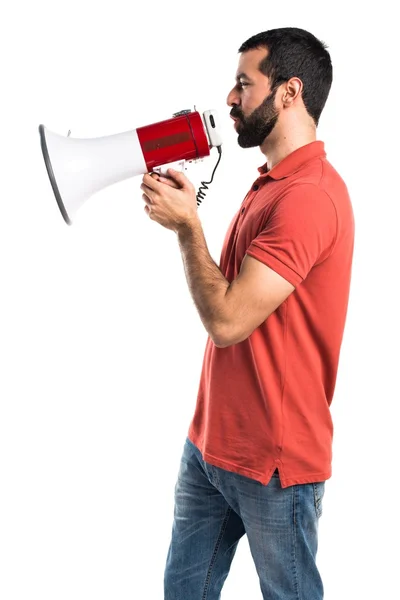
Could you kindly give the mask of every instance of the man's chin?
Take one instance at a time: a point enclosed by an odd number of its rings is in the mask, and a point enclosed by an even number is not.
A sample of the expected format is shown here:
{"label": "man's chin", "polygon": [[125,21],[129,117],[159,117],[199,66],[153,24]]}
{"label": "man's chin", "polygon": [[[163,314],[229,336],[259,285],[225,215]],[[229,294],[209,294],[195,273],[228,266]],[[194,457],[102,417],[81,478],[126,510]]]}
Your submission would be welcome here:
{"label": "man's chin", "polygon": [[258,142],[253,141],[255,140],[250,140],[246,138],[245,138],[239,134],[238,137],[237,141],[239,146],[242,148],[250,148],[259,146]]}

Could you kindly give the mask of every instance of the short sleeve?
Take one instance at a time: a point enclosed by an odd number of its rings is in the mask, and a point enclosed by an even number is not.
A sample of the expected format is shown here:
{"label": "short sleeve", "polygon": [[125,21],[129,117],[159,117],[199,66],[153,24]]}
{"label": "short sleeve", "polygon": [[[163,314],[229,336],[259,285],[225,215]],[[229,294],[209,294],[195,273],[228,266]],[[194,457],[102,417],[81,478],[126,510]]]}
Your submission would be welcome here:
{"label": "short sleeve", "polygon": [[264,263],[296,287],[304,280],[314,265],[323,260],[330,254],[336,241],[337,229],[337,220],[335,207],[331,199],[325,191],[312,184],[301,184],[289,190],[276,204],[268,216],[261,231],[248,247],[246,253]]}

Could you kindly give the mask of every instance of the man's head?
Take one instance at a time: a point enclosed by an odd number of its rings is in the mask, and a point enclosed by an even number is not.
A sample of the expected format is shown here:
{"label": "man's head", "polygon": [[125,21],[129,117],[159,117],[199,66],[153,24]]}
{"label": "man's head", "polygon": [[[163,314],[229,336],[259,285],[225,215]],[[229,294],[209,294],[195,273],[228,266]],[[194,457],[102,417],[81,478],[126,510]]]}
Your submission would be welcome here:
{"label": "man's head", "polygon": [[332,66],[330,57],[325,44],[305,30],[294,28],[279,28],[260,33],[248,39],[239,49],[240,56],[235,86],[228,95],[227,102],[232,108],[230,115],[237,119],[235,127],[239,135],[238,142],[241,147],[251,147],[260,146],[271,133],[277,124],[295,111],[297,118],[316,127],[330,90],[332,82]]}

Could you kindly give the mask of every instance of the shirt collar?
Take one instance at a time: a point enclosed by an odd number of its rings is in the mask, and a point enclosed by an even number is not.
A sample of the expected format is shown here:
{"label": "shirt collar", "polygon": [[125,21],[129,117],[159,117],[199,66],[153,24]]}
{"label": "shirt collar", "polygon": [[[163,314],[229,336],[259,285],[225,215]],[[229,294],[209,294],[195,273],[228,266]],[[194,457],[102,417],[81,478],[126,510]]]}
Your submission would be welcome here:
{"label": "shirt collar", "polygon": [[288,155],[278,163],[269,171],[267,163],[266,163],[257,169],[262,177],[268,176],[276,180],[282,179],[292,174],[296,171],[305,163],[314,158],[326,156],[324,145],[324,142],[318,140],[307,144],[298,148]]}

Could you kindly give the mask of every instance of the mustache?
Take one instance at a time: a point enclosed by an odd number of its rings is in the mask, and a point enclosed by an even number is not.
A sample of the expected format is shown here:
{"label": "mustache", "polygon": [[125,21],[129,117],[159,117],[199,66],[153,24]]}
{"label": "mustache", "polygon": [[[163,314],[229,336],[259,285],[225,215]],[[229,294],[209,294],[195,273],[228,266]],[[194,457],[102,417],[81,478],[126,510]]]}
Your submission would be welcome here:
{"label": "mustache", "polygon": [[243,120],[243,116],[241,112],[237,110],[234,109],[236,108],[233,108],[230,113],[230,116],[234,118],[239,118],[237,119]]}

